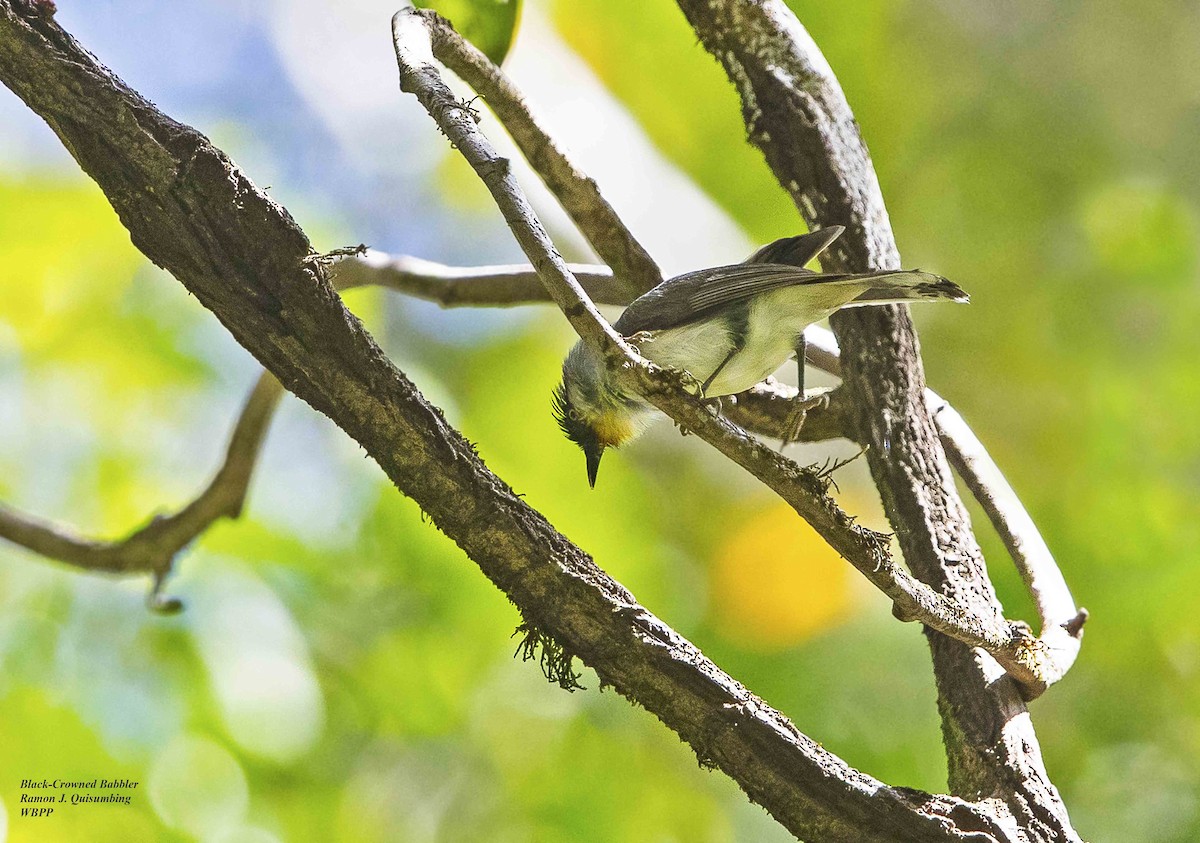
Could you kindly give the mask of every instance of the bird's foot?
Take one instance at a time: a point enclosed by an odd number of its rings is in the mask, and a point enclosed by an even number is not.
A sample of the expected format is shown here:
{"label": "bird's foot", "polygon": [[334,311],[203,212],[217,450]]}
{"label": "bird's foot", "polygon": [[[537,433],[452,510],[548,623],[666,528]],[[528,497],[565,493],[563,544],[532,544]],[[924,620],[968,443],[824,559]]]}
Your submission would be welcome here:
{"label": "bird's foot", "polygon": [[704,385],[688,371],[680,369],[669,370],[676,374],[684,391],[703,400],[706,398]]}
{"label": "bird's foot", "polygon": [[656,339],[652,331],[640,331],[624,338],[627,343],[639,348],[645,343],[652,343]]}
{"label": "bird's foot", "polygon": [[830,390],[822,390],[796,400],[785,423],[783,436],[780,447],[781,452],[790,444],[798,440],[800,432],[806,420],[808,413],[815,409],[824,409],[828,407]]}

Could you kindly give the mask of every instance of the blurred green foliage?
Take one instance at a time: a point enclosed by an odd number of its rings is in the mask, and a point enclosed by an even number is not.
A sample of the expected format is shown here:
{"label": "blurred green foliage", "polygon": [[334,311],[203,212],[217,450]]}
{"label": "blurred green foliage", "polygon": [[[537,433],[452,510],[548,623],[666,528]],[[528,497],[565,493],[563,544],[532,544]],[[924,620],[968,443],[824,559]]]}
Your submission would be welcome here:
{"label": "blurred green foliage", "polygon": [[[1198,227],[1196,7],[1180,2],[981,5],[873,0],[854,4],[792,3],[839,75],[873,153],[905,262],[952,276],[972,293],[972,306],[918,312],[930,382],[975,426],[1041,526],[1080,602],[1092,611],[1082,656],[1067,680],[1031,706],[1048,767],[1084,837],[1097,843],[1200,839],[1200,425]],[[324,420],[291,399],[281,407],[243,520],[218,525],[187,554],[169,588],[188,603],[182,616],[159,618],[143,610],[145,583],[88,577],[0,546],[0,825],[13,841],[782,840],[787,836],[720,775],[706,772],[668,730],[585,675],[586,692],[566,695],[512,656],[518,615],[480,572]],[[891,784],[942,790],[946,777],[928,658],[918,629],[893,622],[886,604],[770,497],[668,428],[607,462],[599,491],[588,492],[579,456],[554,429],[547,401],[569,333],[553,314],[507,315],[509,328],[465,334],[460,326],[485,320],[358,290],[347,296],[396,360],[478,446],[487,463],[656,612],[825,746]],[[143,262],[96,188],[72,170],[19,172],[0,163],[0,488],[4,501],[100,536],[118,536],[199,490],[217,459],[255,367],[179,284]],[[746,146],[736,97],[672,4],[557,0],[550,9],[555,28],[660,149],[757,241],[796,231],[798,220],[756,152]],[[131,806],[82,806],[36,824],[19,816],[20,778],[132,777],[141,783]],[[1028,600],[999,543],[974,512],[998,589],[1010,614],[1028,616]],[[845,471],[844,505],[878,524],[878,504],[857,465]],[[490,212],[447,203],[458,226]]]}

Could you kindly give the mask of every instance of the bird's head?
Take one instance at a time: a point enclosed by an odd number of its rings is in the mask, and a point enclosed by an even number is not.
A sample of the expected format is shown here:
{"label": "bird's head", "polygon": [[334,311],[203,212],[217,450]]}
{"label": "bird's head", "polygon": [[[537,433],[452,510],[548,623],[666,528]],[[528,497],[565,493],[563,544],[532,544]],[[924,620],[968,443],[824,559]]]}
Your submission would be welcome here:
{"label": "bird's head", "polygon": [[594,488],[599,464],[605,449],[619,446],[638,434],[642,427],[638,404],[624,399],[610,387],[602,365],[593,359],[581,343],[569,355],[563,366],[563,382],[554,389],[552,404],[554,416],[562,432],[584,452],[590,486]]}

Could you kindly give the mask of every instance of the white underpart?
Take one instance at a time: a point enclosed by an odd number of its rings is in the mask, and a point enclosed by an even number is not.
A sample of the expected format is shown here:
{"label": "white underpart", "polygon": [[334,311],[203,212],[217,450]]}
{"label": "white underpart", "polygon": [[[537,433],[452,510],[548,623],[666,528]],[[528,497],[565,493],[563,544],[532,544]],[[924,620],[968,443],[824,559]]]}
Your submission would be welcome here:
{"label": "white underpart", "polygon": [[[795,286],[761,294],[750,304],[749,329],[744,346],[723,368],[704,393],[711,397],[737,393],[749,389],[777,370],[794,355],[797,339],[805,328],[844,306],[868,287],[863,281]],[[641,343],[641,353],[654,363],[686,371],[702,383],[715,372],[733,348],[734,340],[725,319],[703,319],[685,326],[651,333],[652,340]]]}

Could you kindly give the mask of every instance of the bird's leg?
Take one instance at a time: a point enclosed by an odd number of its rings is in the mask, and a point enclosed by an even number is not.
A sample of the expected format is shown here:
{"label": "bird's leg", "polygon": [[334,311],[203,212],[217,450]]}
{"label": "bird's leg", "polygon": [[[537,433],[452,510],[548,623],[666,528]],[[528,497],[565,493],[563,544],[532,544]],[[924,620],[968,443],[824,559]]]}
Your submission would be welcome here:
{"label": "bird's leg", "polygon": [[723,360],[701,385],[701,398],[705,397],[708,389],[720,373],[738,352],[742,350],[740,345],[734,344]]}
{"label": "bird's leg", "polygon": [[781,452],[791,443],[798,441],[800,432],[805,422],[808,412],[815,409],[827,407],[829,402],[829,391],[821,391],[805,399],[796,398],[794,406],[785,423],[783,436],[780,447]]}
{"label": "bird's leg", "polygon": [[807,341],[802,329],[797,337],[795,349],[798,372],[797,370],[798,393],[800,401],[803,403],[805,399],[805,364]]}
{"label": "bird's leg", "polygon": [[805,359],[807,342],[802,331],[798,336],[796,342],[796,352],[798,383],[799,393],[795,404],[786,421],[780,447],[780,452],[798,438],[809,411],[818,407],[828,406],[828,392],[822,392],[810,398],[806,397],[805,386]]}
{"label": "bird's leg", "polygon": [[[690,393],[692,384],[699,387],[697,395],[714,416],[719,416],[723,408],[719,396],[712,399],[707,399],[707,391],[723,369],[729,362],[743,347],[736,343],[722,361],[703,383],[698,382],[687,370],[682,372],[685,382],[685,387]],[[682,434],[687,435],[687,431],[681,427]]]}

